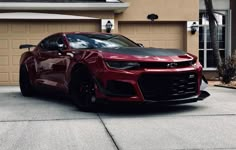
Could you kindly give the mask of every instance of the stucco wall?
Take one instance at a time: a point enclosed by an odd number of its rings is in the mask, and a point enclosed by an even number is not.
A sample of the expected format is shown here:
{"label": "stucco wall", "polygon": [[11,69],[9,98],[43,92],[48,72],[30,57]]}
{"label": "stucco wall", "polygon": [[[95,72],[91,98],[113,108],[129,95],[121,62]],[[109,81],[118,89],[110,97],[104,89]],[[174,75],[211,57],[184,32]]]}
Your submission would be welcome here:
{"label": "stucco wall", "polygon": [[199,0],[122,0],[125,2],[131,3],[130,4],[129,8],[122,14],[117,18],[121,21],[146,21],[147,19],[147,15],[151,13],[156,13],[159,17],[158,21],[181,21],[194,20],[198,20],[199,4]]}

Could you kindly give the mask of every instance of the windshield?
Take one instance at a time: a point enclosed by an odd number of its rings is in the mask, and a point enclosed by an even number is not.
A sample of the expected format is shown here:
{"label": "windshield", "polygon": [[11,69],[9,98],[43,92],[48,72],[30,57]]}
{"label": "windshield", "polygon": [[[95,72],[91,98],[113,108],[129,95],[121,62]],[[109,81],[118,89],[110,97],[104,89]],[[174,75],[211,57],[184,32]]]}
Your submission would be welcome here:
{"label": "windshield", "polygon": [[104,34],[67,34],[66,36],[70,45],[71,48],[76,49],[84,49],[109,48],[113,48],[130,47],[139,47],[137,44],[130,40],[120,35]]}

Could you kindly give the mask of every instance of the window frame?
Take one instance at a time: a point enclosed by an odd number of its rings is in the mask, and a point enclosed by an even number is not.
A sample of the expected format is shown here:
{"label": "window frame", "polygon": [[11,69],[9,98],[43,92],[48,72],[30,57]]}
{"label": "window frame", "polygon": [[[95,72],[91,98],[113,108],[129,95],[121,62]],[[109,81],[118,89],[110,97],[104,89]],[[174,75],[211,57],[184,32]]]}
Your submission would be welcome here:
{"label": "window frame", "polygon": [[[203,29],[203,40],[204,44],[203,48],[200,48],[200,39],[199,42],[199,48],[198,46],[199,52],[199,60],[200,58],[200,51],[203,51],[203,62],[202,67],[203,65],[203,70],[210,71],[214,71],[218,69],[215,67],[207,67],[207,52],[214,50],[211,48],[207,48],[207,26],[209,29],[209,24],[200,24],[200,13],[203,13],[207,11],[205,10],[200,10],[199,13],[199,28],[202,27]],[[214,11],[218,14],[221,14],[225,16],[225,24],[221,25],[218,26],[223,27],[225,28],[224,35],[225,33],[224,40],[225,44],[224,49],[220,48],[222,49],[219,48],[220,51],[224,51],[224,58],[222,59],[225,59],[227,55],[229,50],[228,51],[229,46],[229,42],[227,42],[229,34],[229,20],[228,14],[229,16],[229,11],[227,10],[216,10]],[[199,35],[199,40],[200,38],[200,33]]]}
{"label": "window frame", "polygon": [[[60,34],[55,34],[53,35],[52,35],[48,37],[41,41],[39,45],[40,47],[40,51],[43,52],[50,52],[59,51],[55,49],[49,49],[49,47],[45,48],[47,47],[42,47],[42,45],[40,45],[46,41],[48,41],[48,46],[51,41],[50,41],[52,38],[52,43],[54,39],[57,44],[59,40],[62,40],[63,43],[66,47],[65,39],[64,41],[64,36]],[[63,50],[67,49],[66,48],[65,46]]]}

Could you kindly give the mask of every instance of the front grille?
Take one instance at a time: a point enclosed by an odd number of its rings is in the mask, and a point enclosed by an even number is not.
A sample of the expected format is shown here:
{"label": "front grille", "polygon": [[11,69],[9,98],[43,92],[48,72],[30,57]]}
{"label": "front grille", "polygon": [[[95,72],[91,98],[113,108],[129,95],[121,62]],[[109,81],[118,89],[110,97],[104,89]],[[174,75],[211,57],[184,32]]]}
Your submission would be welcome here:
{"label": "front grille", "polygon": [[198,87],[197,80],[197,74],[195,73],[177,73],[175,74],[144,74],[139,78],[138,83],[143,95],[146,100],[160,101],[161,100],[171,100],[185,98],[191,97],[197,95],[197,85]]}
{"label": "front grille", "polygon": [[[140,67],[142,68],[153,69],[157,68],[158,69],[163,69],[170,68],[169,65],[171,62],[140,62]],[[176,66],[172,67],[175,68],[188,67],[192,65],[192,61],[185,61],[181,62],[175,62]]]}

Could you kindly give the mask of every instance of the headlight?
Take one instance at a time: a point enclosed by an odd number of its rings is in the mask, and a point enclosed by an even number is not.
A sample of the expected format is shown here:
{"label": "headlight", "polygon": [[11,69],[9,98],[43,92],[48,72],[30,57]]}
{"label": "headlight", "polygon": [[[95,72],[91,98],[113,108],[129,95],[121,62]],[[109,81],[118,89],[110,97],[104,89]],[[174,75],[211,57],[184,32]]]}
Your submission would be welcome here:
{"label": "headlight", "polygon": [[197,61],[198,60],[194,59],[188,63],[190,63],[190,65],[195,66]]}
{"label": "headlight", "polygon": [[106,65],[110,68],[117,69],[127,70],[128,69],[134,69],[140,67],[140,64],[136,62],[130,62],[116,61],[106,61]]}

